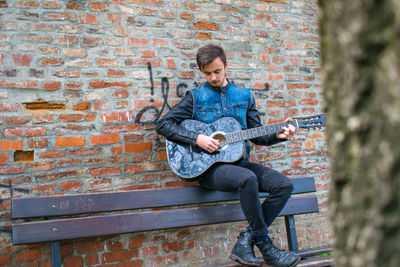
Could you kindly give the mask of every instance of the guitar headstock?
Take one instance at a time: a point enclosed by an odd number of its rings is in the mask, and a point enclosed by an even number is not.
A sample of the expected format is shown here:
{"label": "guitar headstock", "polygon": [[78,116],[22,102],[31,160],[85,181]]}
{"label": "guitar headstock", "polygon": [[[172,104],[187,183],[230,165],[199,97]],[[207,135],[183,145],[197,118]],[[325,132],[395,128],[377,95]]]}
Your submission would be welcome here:
{"label": "guitar headstock", "polygon": [[298,127],[303,128],[314,128],[321,127],[325,125],[325,118],[323,114],[317,114],[319,115],[315,115],[299,118],[297,119],[298,125]]}

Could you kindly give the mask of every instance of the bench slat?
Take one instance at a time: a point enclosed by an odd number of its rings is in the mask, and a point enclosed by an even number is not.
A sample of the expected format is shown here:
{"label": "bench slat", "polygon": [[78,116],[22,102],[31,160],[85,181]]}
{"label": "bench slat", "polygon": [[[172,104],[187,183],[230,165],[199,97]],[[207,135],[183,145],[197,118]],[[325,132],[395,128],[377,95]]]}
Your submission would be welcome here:
{"label": "bench slat", "polygon": [[[238,199],[238,193],[205,190],[197,186],[184,188],[166,189],[137,190],[118,192],[112,192],[70,195],[12,199],[12,219],[49,216],[56,216],[97,212],[112,211],[145,208],[162,207],[180,205],[234,200]],[[299,178],[291,178],[294,185],[293,194],[307,193],[316,191],[315,183],[313,177],[303,177]],[[267,195],[264,193],[260,193],[261,198]]]}
{"label": "bench slat", "polygon": [[[129,213],[65,219],[60,219],[36,222],[13,224],[13,244],[21,244],[61,240],[124,233],[180,227],[229,222],[244,220],[244,216],[239,203],[232,204],[211,206],[203,206],[190,208],[135,212]],[[290,199],[280,214],[280,216],[318,212],[318,201],[316,196],[304,196]]]}

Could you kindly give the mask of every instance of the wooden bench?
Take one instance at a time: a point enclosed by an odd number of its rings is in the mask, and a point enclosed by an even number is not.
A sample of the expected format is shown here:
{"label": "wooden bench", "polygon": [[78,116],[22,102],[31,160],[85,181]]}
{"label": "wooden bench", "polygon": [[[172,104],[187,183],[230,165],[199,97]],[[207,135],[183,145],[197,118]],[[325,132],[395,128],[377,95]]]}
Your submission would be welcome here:
{"label": "wooden bench", "polygon": [[[61,267],[60,245],[59,241],[71,239],[154,230],[239,221],[244,220],[244,216],[241,210],[237,193],[210,191],[195,186],[183,188],[140,190],[115,192],[95,193],[12,199],[12,236],[14,245],[44,242],[50,242],[52,267]],[[298,251],[294,215],[318,212],[318,200],[314,193],[297,197],[292,197],[282,211],[280,215],[285,217],[289,250]],[[316,191],[315,183],[313,177],[292,178],[294,185],[293,195],[307,193],[311,193]],[[315,252],[321,254],[330,251],[325,249],[320,249]],[[304,256],[315,254],[308,251]],[[266,197],[265,193],[261,193],[259,197]]]}

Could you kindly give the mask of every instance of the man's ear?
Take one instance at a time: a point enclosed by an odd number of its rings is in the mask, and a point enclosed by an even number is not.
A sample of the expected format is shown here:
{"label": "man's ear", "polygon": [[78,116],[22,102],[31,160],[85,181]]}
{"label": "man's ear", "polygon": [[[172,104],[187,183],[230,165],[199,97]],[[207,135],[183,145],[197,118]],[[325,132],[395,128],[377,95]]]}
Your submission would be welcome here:
{"label": "man's ear", "polygon": [[225,65],[225,69],[227,69],[228,65],[228,61],[226,61]]}

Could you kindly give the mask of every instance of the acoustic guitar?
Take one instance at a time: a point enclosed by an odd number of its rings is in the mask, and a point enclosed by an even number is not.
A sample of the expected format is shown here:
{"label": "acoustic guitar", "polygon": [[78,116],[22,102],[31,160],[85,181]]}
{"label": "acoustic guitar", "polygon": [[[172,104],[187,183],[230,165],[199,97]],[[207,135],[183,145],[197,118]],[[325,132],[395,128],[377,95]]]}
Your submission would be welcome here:
{"label": "acoustic guitar", "polygon": [[245,154],[245,141],[254,138],[279,132],[283,127],[287,127],[291,124],[298,128],[315,128],[325,126],[325,120],[323,114],[316,115],[299,118],[286,122],[267,125],[250,129],[242,130],[238,121],[231,117],[224,117],[212,123],[208,124],[195,120],[184,120],[181,125],[189,130],[209,136],[220,141],[220,147],[215,153],[210,153],[204,150],[199,147],[172,141],[167,139],[166,147],[169,165],[175,174],[184,179],[189,180],[195,180],[214,164],[219,162],[230,163],[237,162],[242,159]]}

